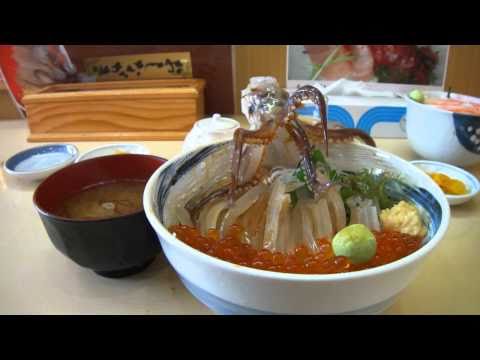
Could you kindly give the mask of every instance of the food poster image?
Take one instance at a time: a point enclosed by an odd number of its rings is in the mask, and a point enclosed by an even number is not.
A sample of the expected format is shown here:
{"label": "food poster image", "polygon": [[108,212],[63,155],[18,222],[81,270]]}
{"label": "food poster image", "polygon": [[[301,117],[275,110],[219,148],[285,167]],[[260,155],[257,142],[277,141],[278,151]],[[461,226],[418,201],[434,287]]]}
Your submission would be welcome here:
{"label": "food poster image", "polygon": [[[328,95],[328,116],[330,121],[335,121],[348,128],[357,128],[375,137],[386,138],[406,138],[405,128],[402,124],[406,113],[406,104],[401,96],[415,89],[430,90],[442,90],[445,76],[449,45],[292,45],[288,47],[287,72],[287,87],[291,90],[308,84],[322,87],[326,91],[330,89]],[[318,117],[318,110],[311,106],[307,106],[299,111],[305,116]]]}
{"label": "food poster image", "polygon": [[345,78],[351,80],[395,84],[408,84],[442,86],[446,63],[448,45],[293,45],[288,47],[288,80],[333,81]]}

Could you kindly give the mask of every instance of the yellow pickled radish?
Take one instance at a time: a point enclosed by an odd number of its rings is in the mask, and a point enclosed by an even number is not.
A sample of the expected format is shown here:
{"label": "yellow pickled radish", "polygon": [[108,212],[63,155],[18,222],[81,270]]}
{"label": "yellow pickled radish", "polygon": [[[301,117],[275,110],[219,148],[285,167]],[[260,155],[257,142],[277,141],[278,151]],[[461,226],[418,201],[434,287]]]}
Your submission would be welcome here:
{"label": "yellow pickled radish", "polygon": [[462,181],[455,179],[451,178],[445,174],[439,173],[429,173],[430,177],[435,181],[446,194],[453,195],[463,195],[469,193],[465,185]]}

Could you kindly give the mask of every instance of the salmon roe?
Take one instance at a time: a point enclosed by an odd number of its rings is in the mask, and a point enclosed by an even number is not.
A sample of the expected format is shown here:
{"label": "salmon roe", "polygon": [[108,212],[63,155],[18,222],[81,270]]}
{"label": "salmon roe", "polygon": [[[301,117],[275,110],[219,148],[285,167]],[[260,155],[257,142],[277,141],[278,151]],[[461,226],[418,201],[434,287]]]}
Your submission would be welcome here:
{"label": "salmon roe", "polygon": [[240,225],[232,225],[224,238],[220,238],[219,232],[214,229],[209,230],[206,236],[202,236],[198,230],[192,227],[184,225],[175,225],[170,227],[170,231],[176,234],[176,237],[192,247],[207,254],[226,261],[243,266],[272,271],[289,273],[310,274],[329,274],[353,271],[380,266],[397,260],[406,256],[417,250],[420,246],[422,238],[394,231],[386,230],[374,233],[377,243],[376,255],[367,263],[356,265],[352,264],[346,257],[334,255],[330,241],[323,239],[317,241],[319,249],[315,254],[305,246],[298,246],[292,253],[286,254],[278,252],[272,252],[266,249],[258,250],[249,245],[242,242],[244,231]]}

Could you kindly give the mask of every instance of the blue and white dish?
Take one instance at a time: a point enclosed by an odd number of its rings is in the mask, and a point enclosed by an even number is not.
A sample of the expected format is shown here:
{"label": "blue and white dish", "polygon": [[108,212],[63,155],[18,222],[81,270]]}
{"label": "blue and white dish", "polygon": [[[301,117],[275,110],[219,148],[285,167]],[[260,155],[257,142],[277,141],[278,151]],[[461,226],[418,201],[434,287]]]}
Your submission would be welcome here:
{"label": "blue and white dish", "polygon": [[462,169],[446,163],[423,160],[410,161],[415,165],[427,173],[440,172],[454,179],[462,181],[467,186],[468,193],[464,195],[445,195],[450,205],[459,205],[467,202],[476,196],[480,191],[480,182],[474,175]]}
{"label": "blue and white dish", "polygon": [[[375,168],[401,174],[408,185],[403,188],[391,188],[391,195],[405,198],[418,206],[424,219],[428,224],[428,232],[421,248],[406,257],[385,265],[360,271],[335,274],[295,274],[267,271],[241,266],[212,257],[193,248],[181,241],[168,231],[168,224],[176,205],[175,198],[190,190],[183,188],[189,177],[197,178],[203,176],[201,172],[209,170],[204,161],[214,155],[214,164],[221,163],[230,156],[225,147],[233,146],[230,141],[199,148],[171,159],[154,173],[147,184],[143,200],[145,212],[157,235],[166,256],[189,291],[217,314],[371,314],[381,312],[394,302],[398,294],[412,282],[425,259],[443,238],[450,220],[450,208],[443,192],[428,175],[412,164],[390,153],[361,144],[331,144],[329,160],[338,168],[350,171],[357,171],[363,168]],[[227,166],[223,171],[229,171]]]}
{"label": "blue and white dish", "polygon": [[75,146],[70,144],[52,144],[32,148],[19,152],[8,159],[4,164],[4,169],[7,174],[16,178],[29,181],[38,181],[46,178],[50,175],[62,168],[74,163],[78,156],[79,152]]}
{"label": "blue and white dish", "polygon": [[151,152],[144,146],[139,144],[133,144],[125,143],[123,144],[111,144],[97,147],[81,155],[77,160],[77,162],[103,156],[105,156],[128,153],[129,154],[136,154],[147,155]]}

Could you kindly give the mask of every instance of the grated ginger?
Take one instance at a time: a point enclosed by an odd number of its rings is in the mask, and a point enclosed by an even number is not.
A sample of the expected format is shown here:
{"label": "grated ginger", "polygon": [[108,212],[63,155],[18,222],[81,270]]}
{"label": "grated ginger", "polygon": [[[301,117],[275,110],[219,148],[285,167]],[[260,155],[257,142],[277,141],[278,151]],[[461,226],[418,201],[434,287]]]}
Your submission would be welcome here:
{"label": "grated ginger", "polygon": [[408,202],[402,200],[397,204],[391,208],[382,210],[380,214],[380,217],[383,227],[387,229],[396,231],[414,236],[425,236],[427,230],[416,207]]}

